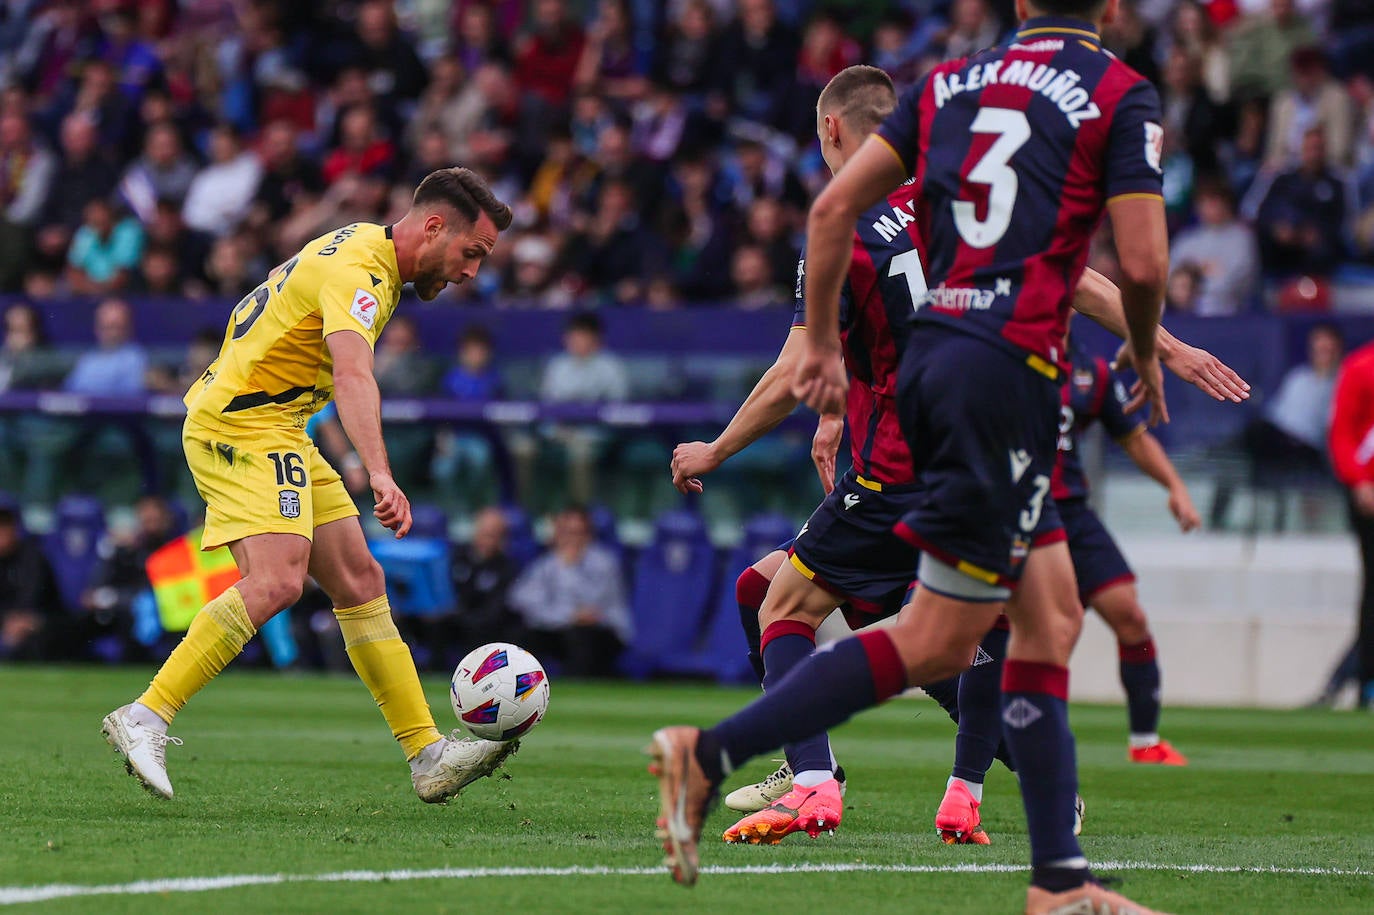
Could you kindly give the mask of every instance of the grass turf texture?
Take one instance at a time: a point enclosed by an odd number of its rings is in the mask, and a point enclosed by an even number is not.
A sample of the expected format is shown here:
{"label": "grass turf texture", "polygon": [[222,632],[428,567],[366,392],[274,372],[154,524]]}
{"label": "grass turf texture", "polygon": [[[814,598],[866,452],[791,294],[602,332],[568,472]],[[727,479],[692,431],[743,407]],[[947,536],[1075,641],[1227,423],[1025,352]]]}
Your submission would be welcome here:
{"label": "grass turf texture", "polygon": [[[482,780],[445,808],[417,802],[400,756],[363,687],[353,679],[231,672],[195,699],[173,729],[187,745],[169,748],[169,768],[178,796],[168,803],[146,796],[124,772],[97,732],[102,715],[142,688],[145,670],[0,669],[6,739],[0,746],[0,888],[58,883],[119,884],[138,879],[398,869],[579,866],[652,867],[662,858],[651,836],[656,794],[640,751],[654,727],[671,722],[708,723],[747,700],[751,692],[699,686],[554,684],[550,718],[532,733],[509,766],[510,780]],[[1186,770],[1133,766],[1125,761],[1125,714],[1119,707],[1073,707],[1087,817],[1083,846],[1091,859],[1224,866],[1369,870],[1374,860],[1374,754],[1369,716],[1345,713],[1167,709],[1164,732],[1192,759]],[[421,911],[629,912],[772,909],[779,898],[802,900],[815,911],[1020,911],[1025,874],[803,873],[704,876],[694,891],[674,887],[665,875],[498,877],[377,883],[302,883],[156,895],[100,896],[33,904],[46,911]],[[1000,767],[990,776],[983,813],[992,847],[945,847],[930,825],[947,776],[954,727],[931,701],[897,701],[862,716],[836,734],[836,749],[851,778],[845,822],[834,838],[790,837],[781,847],[725,846],[717,840],[732,814],[722,808],[711,816],[702,858],[706,865],[1026,863],[1028,852],[1015,781]],[[1122,890],[1154,906],[1177,912],[1374,911],[1374,876],[1123,872]],[[442,724],[449,723],[445,681],[430,678],[425,685]],[[772,770],[760,759],[730,780],[731,788]]]}

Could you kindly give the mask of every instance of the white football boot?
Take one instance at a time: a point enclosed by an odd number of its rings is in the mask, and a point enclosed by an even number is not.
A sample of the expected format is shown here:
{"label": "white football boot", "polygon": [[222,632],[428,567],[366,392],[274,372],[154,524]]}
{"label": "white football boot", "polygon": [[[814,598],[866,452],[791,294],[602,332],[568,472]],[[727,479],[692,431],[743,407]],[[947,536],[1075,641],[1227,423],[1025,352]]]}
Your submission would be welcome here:
{"label": "white football boot", "polygon": [[1076,794],[1074,808],[1073,835],[1078,837],[1081,833],[1086,811],[1086,806],[1081,796]]}
{"label": "white football boot", "polygon": [[[737,789],[725,797],[724,802],[726,807],[744,813],[752,813],[767,809],[792,790],[793,773],[786,761],[782,761],[781,767],[760,782]],[[835,777],[839,784],[841,797],[845,796],[846,782],[843,767],[836,768]]]}
{"label": "white football boot", "polygon": [[460,736],[460,732],[455,731],[452,737],[441,740],[444,746],[436,753],[428,746],[411,764],[413,786],[420,799],[427,803],[444,803],[457,795],[462,788],[479,778],[492,775],[519,747],[519,740],[500,742]]}
{"label": "white football boot", "polygon": [[166,771],[165,750],[167,744],[182,745],[181,740],[136,720],[131,703],[115,710],[103,719],[101,731],[106,740],[123,759],[128,773],[133,776],[152,794],[169,799],[173,797],[174,792]]}

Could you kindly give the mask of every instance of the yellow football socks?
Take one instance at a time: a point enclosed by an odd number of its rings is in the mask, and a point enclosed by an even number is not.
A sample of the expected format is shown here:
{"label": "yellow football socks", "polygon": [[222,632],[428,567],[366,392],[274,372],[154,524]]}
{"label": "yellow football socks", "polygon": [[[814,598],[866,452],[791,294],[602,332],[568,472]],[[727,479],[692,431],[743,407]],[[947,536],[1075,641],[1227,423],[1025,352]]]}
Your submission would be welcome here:
{"label": "yellow football socks", "polygon": [[414,759],[424,747],[443,737],[436,727],[422,689],[410,650],[402,640],[393,620],[387,596],[383,595],[357,607],[335,609],[346,650],[355,669],[372,694],[408,760]]}
{"label": "yellow football socks", "polygon": [[150,709],[169,724],[189,699],[227,666],[240,652],[256,631],[247,614],[241,594],[236,587],[230,587],[218,597],[206,604],[194,618],[184,638],[169,656],[153,679],[148,689],[137,701]]}

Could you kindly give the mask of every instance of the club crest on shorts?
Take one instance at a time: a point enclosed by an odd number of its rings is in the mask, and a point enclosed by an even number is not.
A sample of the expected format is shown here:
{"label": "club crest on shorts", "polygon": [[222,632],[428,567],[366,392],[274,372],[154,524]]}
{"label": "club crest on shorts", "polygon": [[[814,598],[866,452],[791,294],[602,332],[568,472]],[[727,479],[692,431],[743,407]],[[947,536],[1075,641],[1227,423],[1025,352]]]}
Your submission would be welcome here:
{"label": "club crest on shorts", "polygon": [[279,507],[280,513],[284,518],[295,519],[300,517],[301,511],[300,493],[294,490],[280,490],[279,495]]}

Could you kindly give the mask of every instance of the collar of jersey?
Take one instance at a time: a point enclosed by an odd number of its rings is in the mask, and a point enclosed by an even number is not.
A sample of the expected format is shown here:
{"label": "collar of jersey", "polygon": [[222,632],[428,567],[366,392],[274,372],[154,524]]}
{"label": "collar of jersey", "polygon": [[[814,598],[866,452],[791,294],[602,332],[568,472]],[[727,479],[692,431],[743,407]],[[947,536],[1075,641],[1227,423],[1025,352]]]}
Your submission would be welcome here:
{"label": "collar of jersey", "polygon": [[1069,17],[1041,16],[1026,20],[1015,36],[1018,41],[1048,34],[1064,34],[1091,41],[1100,46],[1101,42],[1100,35],[1089,21]]}

